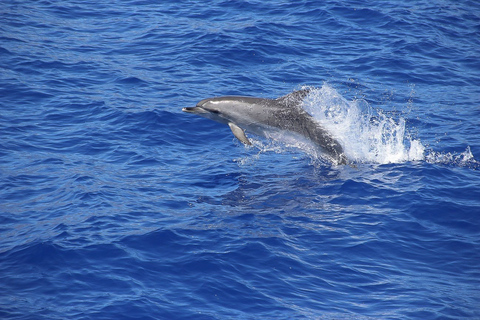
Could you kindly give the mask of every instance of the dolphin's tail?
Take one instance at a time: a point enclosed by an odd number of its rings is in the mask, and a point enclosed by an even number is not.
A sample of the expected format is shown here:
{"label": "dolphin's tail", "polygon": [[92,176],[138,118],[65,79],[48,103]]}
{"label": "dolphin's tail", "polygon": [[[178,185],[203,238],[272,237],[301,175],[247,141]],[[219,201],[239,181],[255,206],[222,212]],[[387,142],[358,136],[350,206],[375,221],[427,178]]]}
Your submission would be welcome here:
{"label": "dolphin's tail", "polygon": [[342,147],[337,140],[330,136],[326,137],[324,136],[322,137],[323,143],[323,145],[321,145],[322,149],[330,156],[334,158],[338,165],[346,165],[347,163],[347,159],[344,152]]}
{"label": "dolphin's tail", "polygon": [[338,160],[338,164],[340,165],[344,165],[348,164],[348,162],[347,158],[344,153],[342,153],[339,158]]}
{"label": "dolphin's tail", "polygon": [[328,156],[332,157],[336,164],[341,165],[345,165],[349,163],[343,149],[339,142],[330,135],[327,131],[317,124],[316,126],[311,126],[308,131],[311,140],[323,150]]}

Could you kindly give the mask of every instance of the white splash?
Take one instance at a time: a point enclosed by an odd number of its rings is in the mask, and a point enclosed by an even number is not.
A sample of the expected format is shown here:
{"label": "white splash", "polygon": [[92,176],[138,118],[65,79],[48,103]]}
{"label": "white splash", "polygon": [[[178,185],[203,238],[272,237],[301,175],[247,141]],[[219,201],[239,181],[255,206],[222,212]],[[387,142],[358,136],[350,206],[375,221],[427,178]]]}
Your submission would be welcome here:
{"label": "white splash", "polygon": [[474,166],[479,164],[474,158],[469,146],[468,146],[465,151],[459,154],[457,153],[445,152],[441,152],[431,151],[426,155],[425,160],[430,163],[443,164],[452,164],[458,166]]}
{"label": "white splash", "polygon": [[406,130],[405,119],[401,118],[395,119],[380,110],[374,110],[365,100],[358,100],[348,101],[333,88],[326,83],[320,88],[307,87],[312,91],[304,100],[304,108],[331,133],[341,144],[348,159],[355,162],[379,163],[381,164],[425,160],[425,148],[419,140],[413,138]]}

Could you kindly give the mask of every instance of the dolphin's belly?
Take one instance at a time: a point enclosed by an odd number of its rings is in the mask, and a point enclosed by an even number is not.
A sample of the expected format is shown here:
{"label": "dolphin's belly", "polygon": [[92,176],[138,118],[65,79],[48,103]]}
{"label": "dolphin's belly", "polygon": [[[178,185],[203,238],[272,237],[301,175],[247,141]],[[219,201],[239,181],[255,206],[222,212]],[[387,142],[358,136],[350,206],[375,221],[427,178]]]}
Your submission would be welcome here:
{"label": "dolphin's belly", "polygon": [[343,149],[339,142],[326,130],[309,115],[301,114],[289,118],[283,117],[264,119],[262,123],[257,121],[245,122],[241,127],[248,132],[263,137],[276,140],[282,140],[289,143],[294,142],[309,142],[319,147],[327,154],[335,159],[339,164],[345,164],[346,160]]}

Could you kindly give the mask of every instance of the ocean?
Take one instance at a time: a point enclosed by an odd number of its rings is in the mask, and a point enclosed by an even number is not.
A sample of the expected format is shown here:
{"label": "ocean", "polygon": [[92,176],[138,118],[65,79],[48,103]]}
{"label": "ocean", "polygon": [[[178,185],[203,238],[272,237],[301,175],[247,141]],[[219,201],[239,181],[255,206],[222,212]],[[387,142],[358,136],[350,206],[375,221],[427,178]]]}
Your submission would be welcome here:
{"label": "ocean", "polygon": [[[480,3],[468,0],[398,1],[332,1],[182,0],[149,1],[141,0],[109,1],[5,0],[0,7],[0,319],[480,319]],[[301,105],[341,143],[350,165],[336,165],[295,138],[287,142],[247,134],[253,146],[245,146],[234,137],[228,126],[181,111],[208,97],[235,95],[276,98],[303,88],[312,90]]]}

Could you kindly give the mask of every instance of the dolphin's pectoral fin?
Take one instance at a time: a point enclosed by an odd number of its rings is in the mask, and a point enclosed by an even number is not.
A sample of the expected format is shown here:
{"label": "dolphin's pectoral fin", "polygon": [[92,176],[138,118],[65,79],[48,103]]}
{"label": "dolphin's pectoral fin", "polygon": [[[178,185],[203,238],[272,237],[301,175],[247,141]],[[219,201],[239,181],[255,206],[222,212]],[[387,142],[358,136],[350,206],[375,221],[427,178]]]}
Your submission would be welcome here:
{"label": "dolphin's pectoral fin", "polygon": [[244,130],[235,124],[231,122],[228,123],[228,124],[231,130],[235,137],[241,141],[243,143],[247,145],[251,145],[251,143],[246,136]]}

